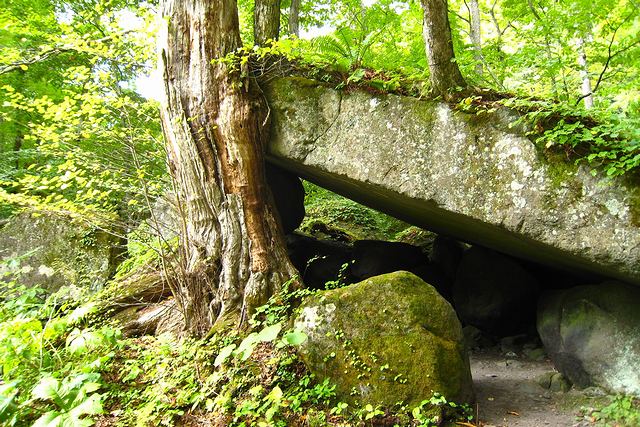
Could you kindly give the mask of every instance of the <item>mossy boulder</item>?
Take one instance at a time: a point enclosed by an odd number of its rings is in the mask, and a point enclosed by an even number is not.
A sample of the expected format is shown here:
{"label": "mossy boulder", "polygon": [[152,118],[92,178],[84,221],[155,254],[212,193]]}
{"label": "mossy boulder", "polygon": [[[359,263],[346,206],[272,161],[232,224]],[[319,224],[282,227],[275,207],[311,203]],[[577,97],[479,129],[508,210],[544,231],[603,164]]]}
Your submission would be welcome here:
{"label": "mossy boulder", "polygon": [[514,259],[494,251],[477,246],[475,246],[465,252],[459,264],[453,289],[453,300],[456,311],[463,323],[475,326],[484,332],[496,336],[507,336],[526,331],[527,327],[535,322],[536,304],[539,292],[539,286],[535,279]]}
{"label": "mossy boulder", "polygon": [[473,398],[472,383],[468,358],[464,347],[461,326],[451,305],[431,286],[409,272],[402,271],[374,277],[343,288],[318,293],[304,301],[295,323],[296,328],[303,330],[310,338],[299,349],[302,359],[308,368],[321,379],[328,378],[335,384],[338,400],[391,407],[399,403],[415,406],[436,392],[455,402],[471,402]]}
{"label": "mossy boulder", "polygon": [[19,282],[26,285],[38,285],[51,292],[55,292],[64,286],[69,288],[71,293],[93,292],[99,290],[114,272],[122,250],[119,239],[108,233],[85,222],[54,212],[42,211],[38,212],[23,212],[10,219],[0,231],[0,260],[20,259],[21,272]]}
{"label": "mossy boulder", "polygon": [[540,336],[547,352],[558,370],[578,387],[598,386],[613,392],[640,394],[640,289],[623,283],[615,282],[607,282],[602,284],[575,287],[567,290],[550,293],[542,298],[539,305],[537,325]]}

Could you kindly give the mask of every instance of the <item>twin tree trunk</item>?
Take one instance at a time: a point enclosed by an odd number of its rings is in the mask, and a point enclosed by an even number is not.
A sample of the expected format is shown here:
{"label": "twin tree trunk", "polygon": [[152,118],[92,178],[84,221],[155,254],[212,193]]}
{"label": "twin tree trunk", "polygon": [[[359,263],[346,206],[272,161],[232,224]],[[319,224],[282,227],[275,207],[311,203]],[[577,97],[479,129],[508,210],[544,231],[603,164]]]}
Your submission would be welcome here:
{"label": "twin tree trunk", "polygon": [[581,95],[583,99],[585,109],[589,109],[593,108],[594,102],[594,98],[590,79],[588,69],[588,65],[586,53],[585,48],[585,37],[578,38],[578,62],[580,69],[579,69],[582,82],[581,89]]}
{"label": "twin tree trunk", "polygon": [[160,66],[164,76],[166,98],[161,113],[170,171],[176,183],[183,219],[180,250],[183,263],[182,278],[174,283],[174,293],[184,313],[187,331],[197,336],[205,335],[216,322],[227,321],[242,324],[250,313],[280,289],[283,284],[297,273],[289,260],[274,210],[267,202],[269,195],[265,182],[264,153],[269,129],[264,98],[254,83],[218,60],[241,46],[236,0],[161,0],[161,10],[166,26],[159,37]]}
{"label": "twin tree trunk", "polygon": [[280,24],[280,0],[263,0],[259,1],[256,1],[254,7],[254,43],[261,46],[264,45],[270,40],[274,41],[278,39]]}
{"label": "twin tree trunk", "polygon": [[454,55],[453,44],[448,16],[448,11],[447,0],[421,0],[424,12],[423,33],[429,66],[430,74],[430,80],[432,88],[435,94],[446,96],[449,91],[457,87],[463,88],[466,87],[466,83],[460,71]]}
{"label": "twin tree trunk", "polygon": [[289,12],[288,25],[288,30],[289,34],[299,37],[300,34],[299,29],[299,20],[300,12],[301,0],[291,0],[291,4]]}

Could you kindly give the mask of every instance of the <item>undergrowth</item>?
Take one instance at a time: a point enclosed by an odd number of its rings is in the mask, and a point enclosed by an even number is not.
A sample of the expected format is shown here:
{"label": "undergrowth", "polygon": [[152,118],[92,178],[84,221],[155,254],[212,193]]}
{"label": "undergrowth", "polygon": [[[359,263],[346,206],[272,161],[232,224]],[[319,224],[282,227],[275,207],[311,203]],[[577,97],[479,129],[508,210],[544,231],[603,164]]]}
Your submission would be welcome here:
{"label": "undergrowth", "polygon": [[89,311],[82,307],[75,307],[72,301],[59,302],[57,293],[47,297],[45,291],[37,286],[27,286],[20,283],[21,272],[20,259],[3,261],[0,278],[0,417],[2,425],[69,426],[86,426],[93,425],[92,417],[102,412],[103,390],[105,385],[102,376],[122,343],[119,331],[108,325],[88,325],[85,319]]}
{"label": "undergrowth", "polygon": [[429,408],[442,408],[438,413],[468,419],[468,414],[461,408],[438,395],[429,398],[416,408],[398,407],[395,413],[364,402],[356,406],[336,399],[335,388],[328,379],[320,380],[307,371],[296,354],[296,347],[308,339],[304,333],[289,326],[296,307],[302,298],[314,292],[306,290],[284,291],[256,311],[249,331],[221,330],[204,340],[177,339],[169,335],[124,338],[118,327],[109,320],[92,314],[91,306],[58,305],[40,288],[21,285],[14,267],[12,276],[5,276],[0,284],[0,363],[1,367],[0,404],[0,426],[70,426],[112,425],[135,426],[163,425],[264,426],[359,426],[370,425],[429,426],[441,422]]}
{"label": "undergrowth", "polygon": [[512,98],[503,100],[501,104],[522,113],[520,121],[526,124],[538,145],[547,150],[561,150],[566,154],[567,158],[590,165],[594,174],[600,168],[609,176],[618,176],[638,171],[640,164],[640,121],[613,113],[602,111],[589,111],[579,108],[542,101]]}
{"label": "undergrowth", "polygon": [[631,396],[619,395],[613,397],[610,403],[602,408],[591,412],[588,417],[598,425],[616,427],[632,427],[640,425],[640,398]]}

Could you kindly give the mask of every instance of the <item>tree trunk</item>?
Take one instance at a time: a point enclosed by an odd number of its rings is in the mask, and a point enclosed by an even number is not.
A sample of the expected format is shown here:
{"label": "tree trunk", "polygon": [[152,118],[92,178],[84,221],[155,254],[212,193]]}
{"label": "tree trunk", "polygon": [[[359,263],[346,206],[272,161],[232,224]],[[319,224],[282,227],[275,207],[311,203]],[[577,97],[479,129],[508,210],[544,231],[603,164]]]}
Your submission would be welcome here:
{"label": "tree trunk", "polygon": [[430,72],[430,80],[432,89],[436,94],[445,95],[452,89],[459,87],[466,87],[466,83],[461,74],[455,58],[450,26],[448,16],[447,0],[421,0],[422,6],[424,11],[423,32]]}
{"label": "tree trunk", "polygon": [[288,28],[289,34],[299,37],[299,12],[301,0],[291,0],[291,5],[289,13]]}
{"label": "tree trunk", "polygon": [[587,58],[584,46],[585,42],[584,38],[579,38],[578,43],[578,63],[580,67],[580,75],[582,80],[581,91],[581,95],[583,99],[585,109],[591,109],[594,104],[594,100],[591,83],[589,76]]}
{"label": "tree trunk", "polygon": [[20,151],[21,151],[24,139],[24,135],[20,129],[16,127],[16,135],[14,139],[13,151],[14,153],[15,159],[14,164],[16,169],[20,169]]}
{"label": "tree trunk", "polygon": [[280,0],[256,0],[254,7],[254,40],[255,44],[262,46],[266,44],[270,40],[278,40],[280,25]]}
{"label": "tree trunk", "polygon": [[[541,16],[537,11],[534,5],[532,0],[527,0],[527,4],[529,9],[532,13],[534,17],[542,26],[544,30],[544,35],[546,51],[547,58],[549,62],[556,62],[553,57],[553,53],[549,36],[549,32],[548,27],[544,21]],[[553,99],[557,101],[559,97],[558,85],[556,79],[556,72],[553,68],[549,67],[547,73],[550,77],[553,95]]]}
{"label": "tree trunk", "polygon": [[241,47],[236,0],[162,0],[161,9],[166,27],[162,29],[159,39],[160,66],[163,71],[166,98],[161,109],[161,116],[170,169],[180,201],[183,220],[180,250],[183,273],[175,285],[176,299],[184,313],[187,330],[197,336],[205,335],[216,321],[231,321],[242,324],[256,307],[262,304],[296,273],[289,260],[273,208],[267,203],[268,193],[264,176],[264,150],[268,133],[266,106],[256,87],[249,78],[242,81],[238,71],[216,60]]}
{"label": "tree trunk", "polygon": [[467,4],[470,12],[470,35],[474,49],[475,71],[478,75],[483,75],[483,62],[481,40],[481,26],[479,5],[477,0],[469,0]]}
{"label": "tree trunk", "polygon": [[[25,136],[23,129],[26,128],[28,129],[26,125],[29,121],[28,113],[24,110],[20,109],[14,109],[13,125],[15,132],[13,147],[13,154],[15,157],[15,168],[20,170],[20,159],[21,155],[20,151],[22,150]],[[25,71],[22,69],[18,69],[17,77],[15,81],[14,88],[18,93],[24,93],[25,79]]]}

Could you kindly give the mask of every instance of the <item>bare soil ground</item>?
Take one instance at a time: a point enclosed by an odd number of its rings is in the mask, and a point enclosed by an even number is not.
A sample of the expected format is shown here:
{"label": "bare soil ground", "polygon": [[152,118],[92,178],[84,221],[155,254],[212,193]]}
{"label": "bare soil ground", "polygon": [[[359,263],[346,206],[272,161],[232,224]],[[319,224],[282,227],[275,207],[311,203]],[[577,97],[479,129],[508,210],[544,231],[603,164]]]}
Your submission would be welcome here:
{"label": "bare soil ground", "polygon": [[602,397],[588,397],[582,392],[573,389],[568,392],[553,392],[540,386],[534,379],[546,372],[555,371],[550,361],[535,361],[514,357],[506,357],[497,350],[482,350],[472,354],[470,358],[477,403],[476,411],[479,425],[487,427],[491,426],[512,427],[584,427],[593,425],[580,414],[581,407],[595,407],[602,404]]}

